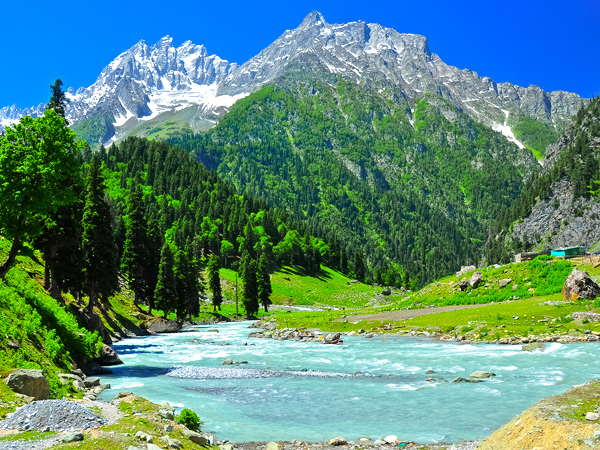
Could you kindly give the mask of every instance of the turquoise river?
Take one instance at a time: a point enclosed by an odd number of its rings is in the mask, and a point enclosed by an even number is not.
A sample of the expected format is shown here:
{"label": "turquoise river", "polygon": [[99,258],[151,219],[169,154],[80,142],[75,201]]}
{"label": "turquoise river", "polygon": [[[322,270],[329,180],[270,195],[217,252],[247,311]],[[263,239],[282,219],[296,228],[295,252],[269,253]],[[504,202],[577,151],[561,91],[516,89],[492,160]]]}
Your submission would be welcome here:
{"label": "turquoise river", "polygon": [[[191,327],[178,334],[158,335],[124,340],[113,345],[125,365],[113,367],[114,375],[102,376],[102,382],[111,384],[113,388],[104,392],[102,399],[109,400],[119,391],[129,391],[155,402],[167,401],[178,408],[187,407],[196,411],[205,423],[202,430],[213,431],[218,438],[234,441],[257,441],[290,440],[321,441],[341,436],[349,440],[365,437],[375,439],[392,434],[402,439],[425,443],[471,440],[484,437],[544,397],[564,392],[570,387],[600,377],[600,345],[596,343],[567,345],[552,343],[542,352],[522,352],[520,346],[484,345],[462,345],[425,338],[381,336],[369,339],[361,337],[344,337],[344,345],[332,345],[248,338],[248,322]],[[496,377],[478,384],[450,382],[458,376],[466,377],[476,369],[496,372]],[[195,378],[177,378],[167,375],[174,366],[179,372],[195,374]],[[237,366],[222,366],[226,358],[249,363]]]}

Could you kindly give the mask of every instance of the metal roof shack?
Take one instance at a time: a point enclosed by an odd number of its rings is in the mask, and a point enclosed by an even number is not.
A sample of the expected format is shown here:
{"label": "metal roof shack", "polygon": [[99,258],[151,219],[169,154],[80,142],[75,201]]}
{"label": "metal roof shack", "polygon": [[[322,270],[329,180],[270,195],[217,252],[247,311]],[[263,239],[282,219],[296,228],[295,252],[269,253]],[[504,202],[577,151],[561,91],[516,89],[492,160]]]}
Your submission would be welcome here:
{"label": "metal roof shack", "polygon": [[585,255],[585,248],[582,246],[575,246],[573,247],[567,247],[554,249],[550,252],[552,256],[563,257],[569,257],[576,256]]}

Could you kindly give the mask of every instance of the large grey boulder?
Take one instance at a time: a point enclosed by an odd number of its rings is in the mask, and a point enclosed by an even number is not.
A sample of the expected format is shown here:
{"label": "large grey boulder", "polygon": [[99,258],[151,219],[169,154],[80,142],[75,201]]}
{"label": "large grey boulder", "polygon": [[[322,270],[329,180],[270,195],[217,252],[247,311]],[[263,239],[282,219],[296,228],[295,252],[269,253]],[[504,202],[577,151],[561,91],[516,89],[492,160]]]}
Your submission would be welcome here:
{"label": "large grey boulder", "polygon": [[460,272],[459,270],[456,274],[457,278],[469,272],[476,270],[476,267],[471,265],[472,266],[462,266]]}
{"label": "large grey boulder", "polygon": [[103,366],[107,366],[123,364],[122,359],[121,361],[116,352],[110,347],[104,343],[101,353],[100,357],[96,358],[96,360],[99,364]]}
{"label": "large grey boulder", "polygon": [[476,289],[479,286],[483,279],[482,274],[481,272],[475,272],[471,277],[469,281],[469,285],[470,285],[472,289]]}
{"label": "large grey boulder", "polygon": [[460,291],[466,291],[469,286],[469,280],[465,279],[461,279],[458,284]]}
{"label": "large grey boulder", "polygon": [[578,268],[574,268],[571,274],[567,277],[562,291],[564,296],[565,300],[576,300],[580,298],[587,299],[593,299],[600,294],[600,286],[594,282],[587,272],[579,270]]}
{"label": "large grey boulder", "polygon": [[36,400],[45,400],[49,398],[50,391],[49,382],[42,370],[20,369],[15,369],[8,377],[6,381],[7,386],[14,392],[32,397]]}
{"label": "large grey boulder", "polygon": [[495,374],[491,372],[479,370],[478,370],[470,374],[469,378],[480,379],[486,379],[496,375]]}
{"label": "large grey boulder", "polygon": [[500,288],[503,288],[507,286],[512,280],[510,278],[508,279],[500,279],[498,283]]}
{"label": "large grey boulder", "polygon": [[162,319],[157,320],[149,323],[148,326],[148,330],[153,333],[175,333],[180,331],[182,327],[178,322],[170,320]]}
{"label": "large grey boulder", "polygon": [[208,439],[201,434],[183,427],[182,433],[186,437],[193,442],[201,446],[206,446],[208,443]]}

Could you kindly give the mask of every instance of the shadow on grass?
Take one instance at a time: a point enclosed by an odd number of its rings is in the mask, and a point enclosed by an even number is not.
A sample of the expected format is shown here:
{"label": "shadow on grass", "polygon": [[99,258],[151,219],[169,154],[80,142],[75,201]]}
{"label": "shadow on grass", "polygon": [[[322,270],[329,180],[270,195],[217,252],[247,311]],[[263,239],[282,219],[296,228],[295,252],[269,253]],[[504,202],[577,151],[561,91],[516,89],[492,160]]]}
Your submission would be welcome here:
{"label": "shadow on grass", "polygon": [[302,276],[316,278],[324,282],[331,279],[331,275],[322,269],[319,269],[319,271],[314,271],[310,272],[300,266],[283,266],[279,271],[282,273],[292,275]]}

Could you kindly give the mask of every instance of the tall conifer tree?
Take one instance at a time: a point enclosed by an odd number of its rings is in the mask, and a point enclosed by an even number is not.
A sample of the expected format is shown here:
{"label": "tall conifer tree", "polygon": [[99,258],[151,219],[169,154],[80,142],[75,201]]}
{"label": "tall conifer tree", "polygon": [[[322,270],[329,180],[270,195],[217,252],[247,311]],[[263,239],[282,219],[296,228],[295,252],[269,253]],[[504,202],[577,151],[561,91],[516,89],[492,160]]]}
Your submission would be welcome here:
{"label": "tall conifer tree", "polygon": [[155,304],[156,308],[163,310],[164,317],[167,318],[168,313],[177,307],[177,289],[174,271],[174,258],[169,243],[165,242],[162,249],[158,278],[154,296]]}
{"label": "tall conifer tree", "polygon": [[240,270],[242,273],[243,295],[243,301],[246,312],[246,316],[248,319],[257,314],[259,309],[257,277],[257,268],[256,261],[252,258],[247,250],[243,254],[240,264],[241,266]]}
{"label": "tall conifer tree", "polygon": [[218,255],[212,254],[209,259],[209,262],[207,268],[210,289],[212,293],[212,298],[213,310],[216,311],[221,309],[221,305],[223,301],[220,279],[219,270],[220,272],[220,265]]}
{"label": "tall conifer tree", "polygon": [[134,293],[134,304],[137,306],[151,294],[148,279],[148,240],[147,231],[148,225],[144,215],[143,195],[141,185],[138,184],[130,193],[127,212],[129,217],[126,226],[126,233],[123,254],[121,260],[121,267],[122,271],[126,276],[130,286]]}
{"label": "tall conifer tree", "polygon": [[118,275],[117,250],[114,240],[110,209],[105,199],[105,192],[104,181],[100,170],[101,166],[99,155],[95,154],[92,161],[86,181],[86,195],[82,223],[83,232],[82,241],[82,249],[84,257],[84,266],[86,282],[86,288],[89,298],[88,310],[92,311],[99,297],[105,298],[113,294],[118,288]]}
{"label": "tall conifer tree", "polygon": [[272,290],[269,271],[269,264],[267,259],[264,253],[260,257],[258,267],[257,278],[258,290],[258,294],[260,301],[262,304],[265,312],[268,312],[268,306],[271,302],[270,297]]}

